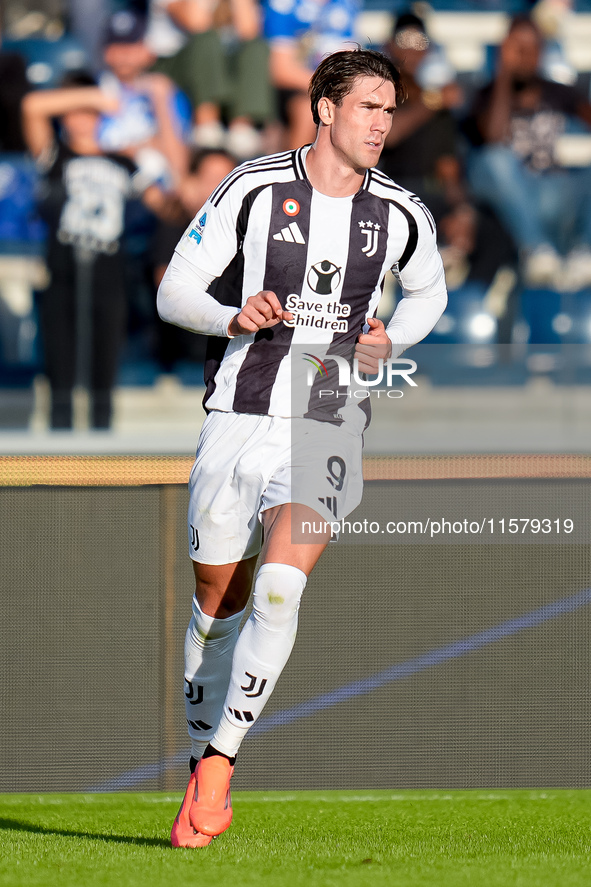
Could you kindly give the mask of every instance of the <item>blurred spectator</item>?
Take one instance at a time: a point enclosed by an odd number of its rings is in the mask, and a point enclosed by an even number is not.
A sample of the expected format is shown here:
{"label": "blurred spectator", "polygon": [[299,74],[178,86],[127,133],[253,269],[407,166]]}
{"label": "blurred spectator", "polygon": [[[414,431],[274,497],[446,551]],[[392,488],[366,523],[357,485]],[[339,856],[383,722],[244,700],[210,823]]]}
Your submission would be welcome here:
{"label": "blurred spectator", "polygon": [[[119,353],[125,331],[126,301],[123,258],[120,246],[126,201],[135,190],[143,192],[144,200],[155,210],[161,209],[164,199],[160,190],[139,180],[134,163],[128,157],[102,152],[96,137],[99,114],[113,111],[116,101],[93,84],[92,77],[72,74],[66,81],[67,88],[31,92],[23,100],[24,130],[29,149],[45,173],[45,185],[40,208],[49,230],[47,261],[51,277],[49,287],[41,294],[40,309],[46,368],[52,391],[51,428],[67,429],[72,427],[72,390],[76,381],[89,387],[91,398],[91,425],[95,428],[108,428],[111,420],[111,391],[115,380]],[[53,125],[54,118],[59,120],[62,138],[56,142]]]}
{"label": "blurred spectator", "polygon": [[44,227],[37,213],[36,200],[37,173],[29,158],[16,154],[0,156],[0,364],[8,365],[16,371],[27,366],[32,370],[36,361],[35,344],[36,327],[34,315],[34,291],[47,284],[46,266],[42,257],[44,236]]}
{"label": "blurred spectator", "polygon": [[482,301],[482,307],[496,318],[500,341],[510,341],[516,279],[516,257],[512,241],[491,210],[474,202],[468,191],[459,154],[458,126],[453,111],[463,102],[463,96],[452,69],[440,49],[432,45],[422,20],[412,13],[404,13],[399,16],[386,50],[402,73],[407,94],[403,102],[399,102],[379,166],[398,184],[419,195],[436,217],[440,251],[443,259],[450,296],[463,293]]}
{"label": "blurred spectator", "polygon": [[287,148],[296,148],[314,140],[316,131],[311,115],[308,88],[311,75],[324,56],[339,49],[352,48],[355,41],[355,22],[361,7],[360,0],[265,0],[265,18],[264,33],[270,44],[270,68],[272,81],[278,92],[280,118],[288,126]]}
{"label": "blurred spectator", "polygon": [[560,289],[578,290],[591,282],[591,169],[563,169],[557,164],[556,148],[559,137],[565,132],[570,118],[577,118],[591,125],[591,107],[575,88],[544,79],[539,73],[542,38],[535,24],[526,17],[519,16],[514,19],[500,49],[495,79],[477,95],[468,129],[477,148],[471,156],[469,174],[473,191],[492,205],[512,235],[521,252],[525,280],[532,285],[554,285]]}
{"label": "blurred spectator", "polygon": [[46,281],[45,266],[40,254],[43,230],[35,211],[35,172],[22,154],[26,149],[22,128],[21,113],[21,101],[30,88],[26,74],[26,63],[18,53],[0,50],[0,371],[5,378],[7,370],[16,375],[25,368],[33,373],[35,361],[35,326],[33,298],[34,289]]}
{"label": "blurred spectator", "polygon": [[403,103],[399,102],[379,165],[397,183],[418,195],[435,212],[434,201],[454,200],[462,196],[462,174],[457,145],[457,124],[450,110],[462,103],[462,92],[455,80],[455,73],[438,50],[432,48],[422,20],[412,13],[406,13],[399,16],[386,50],[402,73],[407,95]]}
{"label": "blurred spectator", "polygon": [[131,10],[124,10],[111,15],[105,36],[104,59],[108,69],[99,80],[100,87],[118,101],[110,114],[103,114],[98,137],[102,150],[128,154],[141,167],[147,164],[166,181],[167,176],[175,185],[186,170],[188,153],[180,133],[180,122],[176,120],[174,108],[175,86],[166,75],[148,70],[156,59],[144,39],[147,25],[146,19]]}
{"label": "blurred spectator", "polygon": [[[273,99],[268,70],[269,64],[267,43],[261,38],[260,11],[257,0],[150,0],[150,24],[147,36],[148,45],[158,58],[156,69],[169,75],[188,96],[194,109],[193,141],[199,147],[220,147],[224,144],[237,156],[243,159],[260,154],[261,140],[255,126],[267,123],[274,114]],[[223,113],[229,121],[229,132],[227,138],[222,123]]]}
{"label": "blurred spectator", "polygon": [[559,32],[564,21],[574,9],[575,3],[571,0],[537,0],[531,11],[531,18],[539,28],[544,37],[549,38],[555,37]]}
{"label": "blurred spectator", "polygon": [[[161,221],[156,232],[151,253],[154,264],[154,284],[158,287],[180,239],[189,224],[203,206],[206,200],[217,186],[236,166],[236,162],[232,156],[222,149],[196,149],[193,153],[188,174],[183,180],[179,189],[180,209],[179,218],[176,223]],[[159,356],[162,369],[166,372],[172,372],[178,361],[204,362],[207,338],[158,320],[160,351]]]}
{"label": "blurred spectator", "polygon": [[102,70],[103,64],[102,52],[103,48],[103,37],[108,21],[111,8],[111,0],[68,0],[68,13],[70,29],[84,47],[93,73],[97,74]]}
{"label": "blurred spectator", "polygon": [[481,299],[481,309],[495,318],[497,326],[497,342],[507,344],[511,342],[517,307],[518,283],[516,250],[512,240],[489,207],[464,200],[446,208],[440,218],[436,216],[439,247],[446,273],[446,280],[452,302],[456,292],[468,293]]}

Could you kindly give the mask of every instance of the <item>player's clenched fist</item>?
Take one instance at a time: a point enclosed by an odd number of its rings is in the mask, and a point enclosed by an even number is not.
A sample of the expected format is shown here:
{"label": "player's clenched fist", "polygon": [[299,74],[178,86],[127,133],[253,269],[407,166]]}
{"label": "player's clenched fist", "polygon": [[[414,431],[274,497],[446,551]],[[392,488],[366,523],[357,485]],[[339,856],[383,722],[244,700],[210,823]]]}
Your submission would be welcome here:
{"label": "player's clenched fist", "polygon": [[369,333],[362,333],[358,339],[354,355],[358,362],[358,371],[372,375],[379,372],[379,359],[387,360],[392,354],[392,344],[386,333],[384,323],[376,318],[368,318],[367,322],[370,327]]}
{"label": "player's clenched fist", "polygon": [[276,294],[271,291],[262,291],[248,298],[240,313],[235,316],[229,324],[228,331],[231,336],[246,335],[262,329],[271,327],[279,323],[284,319],[289,320],[293,319],[291,313],[284,310]]}

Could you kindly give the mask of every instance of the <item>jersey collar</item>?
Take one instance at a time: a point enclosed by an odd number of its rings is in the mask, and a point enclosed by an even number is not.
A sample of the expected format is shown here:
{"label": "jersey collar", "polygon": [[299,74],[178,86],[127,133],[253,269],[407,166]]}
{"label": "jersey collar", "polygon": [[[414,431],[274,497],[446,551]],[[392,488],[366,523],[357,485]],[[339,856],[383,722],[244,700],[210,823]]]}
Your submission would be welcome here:
{"label": "jersey collar", "polygon": [[[294,151],[293,156],[293,161],[296,178],[304,181],[312,188],[306,172],[305,162],[305,158],[312,145],[308,144]],[[355,197],[362,192],[368,190],[371,179],[371,169],[367,169],[365,173],[363,181],[358,191],[354,196]]]}

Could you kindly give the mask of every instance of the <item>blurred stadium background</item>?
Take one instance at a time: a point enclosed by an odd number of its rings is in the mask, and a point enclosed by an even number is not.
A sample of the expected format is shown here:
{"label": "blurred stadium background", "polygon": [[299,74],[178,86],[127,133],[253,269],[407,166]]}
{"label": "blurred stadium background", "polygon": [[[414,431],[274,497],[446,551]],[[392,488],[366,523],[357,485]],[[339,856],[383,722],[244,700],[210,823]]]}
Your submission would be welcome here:
{"label": "blurred stadium background", "polygon": [[[376,398],[373,423],[366,441],[369,508],[406,515],[413,502],[425,495],[443,517],[457,483],[468,516],[576,518],[578,532],[571,537],[498,539],[482,544],[461,537],[443,544],[331,545],[308,586],[298,644],[256,736],[246,742],[235,787],[251,789],[526,786],[589,787],[589,757],[589,497],[591,422],[591,287],[529,286],[511,243],[499,274],[450,281],[449,310],[425,343],[408,352],[418,363],[417,386],[395,402]],[[74,431],[49,431],[49,399],[38,312],[46,274],[44,228],[35,210],[40,175],[25,150],[0,152],[0,478],[2,613],[0,624],[2,728],[0,791],[183,789],[187,755],[181,690],[181,653],[193,582],[185,544],[186,481],[201,421],[201,350],[175,360],[165,351],[154,307],[155,290],[149,256],[156,221],[148,219],[128,230],[128,327],[116,384],[111,430],[88,430],[85,390],[76,390]],[[464,92],[454,114],[459,122],[476,92],[494,74],[495,54],[512,14],[533,11],[527,0],[437,0],[413,5]],[[57,86],[66,72],[95,66],[71,7],[61,0],[10,0],[2,6],[2,52],[22,57],[30,90]],[[546,77],[577,87],[588,102],[591,79],[591,2],[537,4],[551,24],[544,61]],[[408,3],[366,0],[355,24],[358,42],[381,47]],[[564,169],[586,169],[591,161],[591,135],[574,120],[560,147]],[[385,292],[382,314],[388,318],[397,298],[393,277]],[[112,0],[105,14],[134,5]],[[279,754],[280,737],[282,767],[269,766]]]}
{"label": "blurred stadium background", "polygon": [[[420,352],[419,371],[430,387],[460,386],[467,413],[502,388],[504,401],[518,406],[523,396],[532,403],[561,402],[571,422],[582,418],[577,395],[564,388],[587,385],[591,377],[591,287],[563,290],[559,283],[533,287],[521,275],[515,245],[499,256],[494,244],[507,233],[482,228],[485,241],[470,272],[449,279],[450,303],[446,313]],[[46,231],[36,209],[40,175],[26,151],[0,153],[0,447],[4,452],[89,445],[44,435],[49,423],[49,391],[44,372],[44,346],[40,330],[39,305],[47,279],[44,257]],[[195,390],[201,383],[202,344],[181,349],[166,341],[154,307],[155,288],[151,258],[156,220],[141,212],[129,221],[127,236],[127,331],[119,367],[112,426],[116,437],[128,437],[135,428],[144,445],[154,449],[191,446],[199,419]],[[461,119],[467,114],[476,91],[494,75],[495,52],[513,13],[532,11],[528,0],[488,0],[476,4],[463,0],[440,0],[412,7],[423,16],[433,43],[446,57],[431,59],[423,76],[434,83],[453,76],[461,86],[463,99],[452,111],[459,128],[458,155],[463,164],[471,149],[461,136]],[[65,1],[21,2],[3,5],[2,54],[24,58],[28,89],[57,86],[67,71],[93,67],[88,48],[73,30],[77,18]],[[571,4],[555,2],[553,39],[547,41],[544,74],[557,82],[575,84],[587,102],[591,77],[591,4],[581,0]],[[406,3],[366,0],[356,22],[357,39],[364,45],[383,46]],[[561,136],[559,155],[566,170],[579,170],[591,164],[591,134],[573,119],[571,129]],[[380,314],[389,317],[397,297],[393,277],[386,290]],[[140,442],[109,439],[104,446],[134,450]],[[482,253],[496,273],[473,274],[475,264],[481,265]],[[82,394],[73,420],[79,429],[85,426]],[[125,7],[123,0],[104,2],[105,9]],[[426,416],[432,403],[430,399],[419,412]]]}

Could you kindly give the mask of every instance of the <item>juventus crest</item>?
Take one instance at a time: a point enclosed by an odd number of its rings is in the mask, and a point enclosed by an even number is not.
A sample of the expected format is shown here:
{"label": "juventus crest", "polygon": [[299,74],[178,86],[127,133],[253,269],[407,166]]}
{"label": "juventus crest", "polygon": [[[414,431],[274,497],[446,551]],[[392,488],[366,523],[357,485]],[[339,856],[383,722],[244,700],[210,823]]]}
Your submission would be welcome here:
{"label": "juventus crest", "polygon": [[361,251],[368,257],[372,257],[376,254],[378,247],[378,240],[381,227],[378,223],[359,221],[359,225],[361,232],[366,238],[366,242]]}

